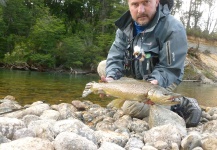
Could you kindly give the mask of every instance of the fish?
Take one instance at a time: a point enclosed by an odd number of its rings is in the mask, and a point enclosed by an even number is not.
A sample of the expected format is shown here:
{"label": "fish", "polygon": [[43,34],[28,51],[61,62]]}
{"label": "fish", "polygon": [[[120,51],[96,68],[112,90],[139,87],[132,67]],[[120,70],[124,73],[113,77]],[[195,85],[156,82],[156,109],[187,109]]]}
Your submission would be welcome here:
{"label": "fish", "polygon": [[118,80],[114,80],[110,82],[99,82],[99,83],[94,81],[87,83],[83,92],[82,95],[83,98],[87,96],[92,93],[99,94],[103,94],[111,96],[118,98],[119,101],[123,101],[120,103],[122,103],[126,100],[137,101],[146,103],[146,102],[150,101],[154,103],[154,104],[165,105],[169,106],[179,104],[180,100],[176,98],[183,96],[180,94],[169,91],[162,87],[158,85],[151,84],[150,82],[142,80],[137,80],[132,78],[124,77],[123,77]]}

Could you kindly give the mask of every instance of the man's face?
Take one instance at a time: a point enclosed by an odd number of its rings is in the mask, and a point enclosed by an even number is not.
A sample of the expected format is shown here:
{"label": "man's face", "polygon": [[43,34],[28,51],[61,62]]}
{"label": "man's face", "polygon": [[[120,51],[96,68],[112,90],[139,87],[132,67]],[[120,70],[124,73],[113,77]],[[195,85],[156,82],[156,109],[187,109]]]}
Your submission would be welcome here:
{"label": "man's face", "polygon": [[145,25],[151,21],[154,16],[156,12],[157,7],[159,3],[159,0],[128,0],[129,9],[132,17],[134,21],[135,21],[140,25]]}

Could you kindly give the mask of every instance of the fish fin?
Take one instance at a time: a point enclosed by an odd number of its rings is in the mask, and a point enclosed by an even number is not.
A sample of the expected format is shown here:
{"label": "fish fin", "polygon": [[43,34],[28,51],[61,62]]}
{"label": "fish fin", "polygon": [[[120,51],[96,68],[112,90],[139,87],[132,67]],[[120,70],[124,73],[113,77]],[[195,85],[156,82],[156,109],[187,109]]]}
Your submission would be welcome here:
{"label": "fish fin", "polygon": [[94,81],[92,82],[87,83],[84,90],[82,94],[82,97],[86,97],[87,96],[93,92],[91,89],[91,88],[95,82]]}
{"label": "fish fin", "polygon": [[98,83],[104,83],[104,81],[100,80],[98,80]]}
{"label": "fish fin", "polygon": [[116,99],[112,100],[107,106],[110,107],[114,108],[113,107],[117,108],[121,108],[123,104],[126,100],[122,99]]}

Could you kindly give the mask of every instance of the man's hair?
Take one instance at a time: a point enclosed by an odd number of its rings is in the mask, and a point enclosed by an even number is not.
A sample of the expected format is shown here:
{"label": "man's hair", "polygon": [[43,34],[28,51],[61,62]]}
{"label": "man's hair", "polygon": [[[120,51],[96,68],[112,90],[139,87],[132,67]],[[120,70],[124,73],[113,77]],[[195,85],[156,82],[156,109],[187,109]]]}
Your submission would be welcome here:
{"label": "man's hair", "polygon": [[[174,4],[174,0],[160,0],[160,3],[163,5],[168,4],[168,6],[169,10],[171,10]],[[126,0],[128,1],[130,0]]]}

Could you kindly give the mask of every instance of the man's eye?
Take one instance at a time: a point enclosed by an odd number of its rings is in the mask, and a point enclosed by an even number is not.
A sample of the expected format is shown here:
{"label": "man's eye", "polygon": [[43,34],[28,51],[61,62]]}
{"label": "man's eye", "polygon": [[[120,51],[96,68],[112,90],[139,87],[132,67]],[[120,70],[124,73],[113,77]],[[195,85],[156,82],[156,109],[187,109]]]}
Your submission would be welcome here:
{"label": "man's eye", "polygon": [[140,4],[136,3],[131,4],[135,7],[136,7]]}
{"label": "man's eye", "polygon": [[150,2],[150,0],[147,0],[143,3],[146,5],[148,5]]}

